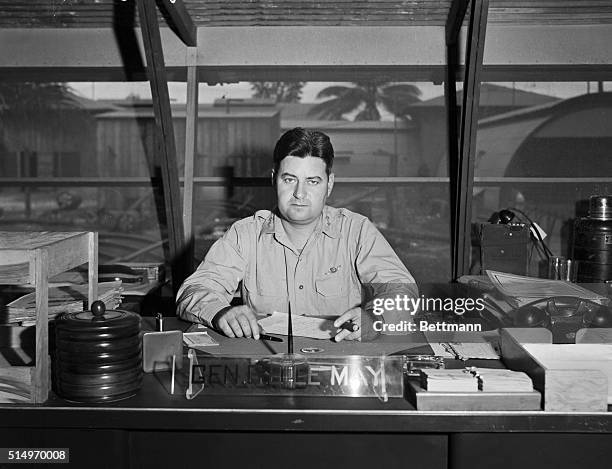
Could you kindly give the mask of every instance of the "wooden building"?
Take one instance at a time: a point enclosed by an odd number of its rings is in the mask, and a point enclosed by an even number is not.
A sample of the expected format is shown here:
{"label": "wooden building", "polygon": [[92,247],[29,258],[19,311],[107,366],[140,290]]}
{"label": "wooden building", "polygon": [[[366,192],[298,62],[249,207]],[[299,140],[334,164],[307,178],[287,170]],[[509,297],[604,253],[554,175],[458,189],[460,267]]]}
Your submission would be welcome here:
{"label": "wooden building", "polygon": [[98,175],[98,167],[94,158],[96,147],[95,143],[96,123],[95,116],[111,109],[112,105],[77,96],[69,93],[70,105],[55,104],[42,109],[21,111],[17,113],[12,110],[4,116],[0,130],[0,171],[3,177],[89,177]]}
{"label": "wooden building", "polygon": [[[271,167],[271,158],[273,147],[280,134],[280,114],[274,105],[253,109],[245,107],[217,107],[209,105],[199,105],[197,128],[198,138],[195,153],[194,177],[225,176],[228,172],[237,177],[260,177],[268,174]],[[121,102],[120,109],[97,116],[95,164],[100,170],[98,176],[105,177],[152,176],[155,164],[153,157],[157,131],[151,101],[134,101],[130,103]],[[185,104],[172,104],[172,114],[179,172],[183,172],[185,148]],[[200,188],[198,193],[204,198],[223,199],[224,189]],[[121,197],[137,197],[146,189],[132,189],[121,192]],[[108,194],[102,204],[116,206],[118,202],[107,199],[112,194]]]}

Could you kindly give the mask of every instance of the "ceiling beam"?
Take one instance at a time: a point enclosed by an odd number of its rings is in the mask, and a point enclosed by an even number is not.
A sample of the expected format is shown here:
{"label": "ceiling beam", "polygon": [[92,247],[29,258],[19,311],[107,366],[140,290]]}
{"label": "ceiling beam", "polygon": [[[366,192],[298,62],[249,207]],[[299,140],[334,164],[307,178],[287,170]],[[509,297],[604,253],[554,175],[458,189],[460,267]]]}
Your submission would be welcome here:
{"label": "ceiling beam", "polygon": [[157,0],[158,5],[170,28],[173,30],[186,46],[193,47],[197,47],[197,29],[190,16],[182,0]]}
{"label": "ceiling beam", "polygon": [[[299,81],[352,81],[351,76],[357,72],[388,74],[393,78],[415,81],[444,81],[446,65],[445,27],[416,27],[283,27],[273,28],[221,27],[199,28],[196,64],[199,80],[205,82],[268,81],[282,73]],[[579,25],[521,26],[489,25],[487,33],[487,44],[483,59],[483,80],[517,81],[526,80],[560,81],[612,79],[612,25]],[[70,81],[125,81],[126,77],[116,37],[111,29],[80,28],[46,29],[17,29],[0,29],[0,79],[19,78],[20,74],[31,79],[50,79]],[[187,48],[169,28],[160,29],[167,75],[170,80],[186,81]],[[463,44],[466,30],[462,28],[459,44]],[[141,52],[144,56],[140,34],[136,34]],[[146,80],[145,76],[134,75],[132,79]],[[459,57],[459,74],[464,59]],[[96,47],[82,47],[92,43]],[[406,43],[408,47],[396,47]]]}
{"label": "ceiling beam", "polygon": [[445,32],[446,44],[449,45],[456,44],[458,41],[462,26],[468,6],[469,0],[453,0],[449,12],[445,27]]}
{"label": "ceiling beam", "polygon": [[[445,65],[445,27],[415,27],[390,27],[319,27],[199,28],[196,64],[199,68],[244,67],[306,67],[405,66],[428,67]],[[612,25],[574,26],[507,26],[493,25],[487,29],[487,46],[483,59],[484,65],[494,67],[531,66],[603,66],[612,64]],[[0,67],[120,67],[124,64],[112,29],[77,28],[59,29],[0,29]],[[169,28],[160,28],[166,67],[187,67],[187,48]],[[407,43],[410,47],[396,47]],[[462,37],[467,32],[462,27]],[[82,47],[91,43],[93,47]]]}

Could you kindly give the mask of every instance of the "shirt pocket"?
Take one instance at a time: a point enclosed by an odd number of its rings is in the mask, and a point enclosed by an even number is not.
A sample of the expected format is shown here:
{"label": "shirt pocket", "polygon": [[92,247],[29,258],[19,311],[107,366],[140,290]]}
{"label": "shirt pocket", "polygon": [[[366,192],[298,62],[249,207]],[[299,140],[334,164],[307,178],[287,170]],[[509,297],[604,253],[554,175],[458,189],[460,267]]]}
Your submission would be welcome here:
{"label": "shirt pocket", "polygon": [[325,298],[335,297],[342,296],[345,291],[342,280],[339,275],[327,275],[315,279],[315,288],[318,294]]}
{"label": "shirt pocket", "polygon": [[348,299],[343,280],[340,276],[332,275],[327,275],[315,279],[316,301],[316,306],[319,314],[324,315],[339,315],[345,312],[348,308]]}

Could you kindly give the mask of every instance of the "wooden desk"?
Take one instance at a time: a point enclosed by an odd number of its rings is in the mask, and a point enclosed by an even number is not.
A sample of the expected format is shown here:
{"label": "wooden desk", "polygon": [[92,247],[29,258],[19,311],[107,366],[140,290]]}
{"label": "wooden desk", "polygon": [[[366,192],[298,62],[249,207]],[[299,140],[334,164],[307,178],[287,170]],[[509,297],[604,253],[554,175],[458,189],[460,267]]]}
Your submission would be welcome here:
{"label": "wooden desk", "polygon": [[189,401],[181,394],[169,395],[165,383],[168,372],[157,375],[149,374],[137,396],[124,401],[103,405],[76,405],[52,398],[43,406],[0,406],[0,437],[3,447],[69,447],[73,467],[103,468],[202,467],[248,467],[285,468],[289,461],[292,468],[335,467],[434,468],[507,469],[519,467],[608,469],[612,454],[612,414],[565,414],[537,412],[418,412],[404,399],[392,399],[386,403],[367,398],[312,398],[257,396],[206,396]]}
{"label": "wooden desk", "polygon": [[[301,349],[316,347],[322,349],[316,356],[344,356],[351,355],[374,356],[408,353],[427,353],[431,351],[424,336],[420,334],[412,334],[405,336],[382,336],[376,340],[370,342],[344,341],[337,343],[332,340],[322,340],[300,337],[294,337],[294,351],[299,354]],[[267,355],[287,352],[287,338],[282,336],[283,342],[277,342],[240,338],[229,338],[221,335],[214,331],[209,330],[209,335],[217,341],[219,345],[202,349],[203,352],[218,356],[234,356],[238,355],[247,356]]]}
{"label": "wooden desk", "polygon": [[[566,469],[574,468],[608,469],[612,458],[612,413],[476,412],[418,412],[404,399],[391,399],[385,403],[373,398],[346,398],[208,395],[188,401],[183,394],[169,395],[168,386],[169,372],[145,375],[143,388],[133,398],[103,405],[82,405],[69,403],[54,397],[43,406],[0,406],[0,439],[3,447],[69,447],[73,467],[104,468],[137,468],[250,467],[311,469],[315,467],[475,469],[545,468]],[[153,318],[143,318],[145,324],[152,325]],[[178,323],[186,330],[188,323]]]}

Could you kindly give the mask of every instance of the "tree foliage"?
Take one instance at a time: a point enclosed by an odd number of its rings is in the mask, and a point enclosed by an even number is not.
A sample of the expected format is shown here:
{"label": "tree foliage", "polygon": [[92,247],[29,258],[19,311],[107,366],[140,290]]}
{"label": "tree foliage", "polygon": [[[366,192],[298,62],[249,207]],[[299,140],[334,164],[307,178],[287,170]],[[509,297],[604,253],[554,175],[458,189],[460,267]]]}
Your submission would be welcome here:
{"label": "tree foliage", "polygon": [[375,121],[381,119],[380,106],[395,116],[403,117],[408,114],[409,106],[420,101],[421,92],[416,85],[404,83],[391,83],[387,81],[374,80],[365,82],[354,82],[352,86],[343,86],[339,85],[327,87],[318,93],[317,99],[332,98],[315,105],[309,112],[309,115],[328,120],[344,120],[344,115],[359,109],[353,120],[358,121]]}
{"label": "tree foliage", "polygon": [[[7,82],[0,82],[0,122],[4,125],[22,125],[26,122],[33,125],[42,124],[51,125],[60,118],[63,110],[80,108],[79,104],[75,101],[68,85],[63,83]],[[49,119],[51,115],[54,119]]]}
{"label": "tree foliage", "polygon": [[275,99],[275,102],[281,103],[299,102],[301,98],[303,88],[305,84],[304,82],[251,82],[251,88],[253,92],[253,98]]}

